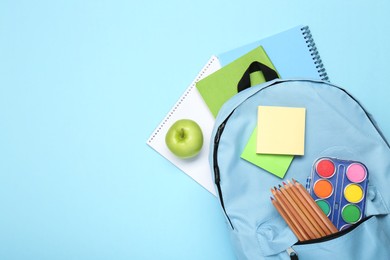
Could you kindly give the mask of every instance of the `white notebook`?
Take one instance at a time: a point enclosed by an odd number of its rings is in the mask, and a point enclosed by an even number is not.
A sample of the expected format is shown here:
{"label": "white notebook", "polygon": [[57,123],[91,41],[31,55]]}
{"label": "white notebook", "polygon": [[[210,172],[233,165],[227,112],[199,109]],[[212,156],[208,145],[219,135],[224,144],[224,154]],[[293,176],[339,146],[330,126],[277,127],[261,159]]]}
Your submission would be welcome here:
{"label": "white notebook", "polygon": [[[215,120],[202,98],[195,85],[198,81],[221,68],[220,64],[217,57],[213,56],[211,58],[199,73],[195,79],[186,90],[160,124],[154,131],[146,143],[159,153],[213,194],[216,195],[212,179],[211,170],[209,164],[209,150],[211,135]],[[181,159],[174,156],[168,149],[165,143],[165,135],[172,124],[178,120],[183,119],[191,119],[198,123],[202,130],[204,138],[204,143],[200,152],[196,157],[189,159]]]}

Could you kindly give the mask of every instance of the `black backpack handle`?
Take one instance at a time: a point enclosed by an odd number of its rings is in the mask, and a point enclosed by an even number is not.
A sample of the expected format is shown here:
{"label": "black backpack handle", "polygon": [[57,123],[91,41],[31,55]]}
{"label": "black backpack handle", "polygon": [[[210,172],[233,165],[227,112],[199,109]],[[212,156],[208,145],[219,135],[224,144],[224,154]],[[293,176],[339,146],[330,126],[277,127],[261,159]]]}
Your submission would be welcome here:
{"label": "black backpack handle", "polygon": [[237,88],[237,92],[239,92],[248,88],[251,87],[250,76],[251,73],[258,71],[262,72],[266,81],[270,81],[279,77],[276,71],[272,69],[264,64],[257,61],[253,61],[249,66],[238,83]]}

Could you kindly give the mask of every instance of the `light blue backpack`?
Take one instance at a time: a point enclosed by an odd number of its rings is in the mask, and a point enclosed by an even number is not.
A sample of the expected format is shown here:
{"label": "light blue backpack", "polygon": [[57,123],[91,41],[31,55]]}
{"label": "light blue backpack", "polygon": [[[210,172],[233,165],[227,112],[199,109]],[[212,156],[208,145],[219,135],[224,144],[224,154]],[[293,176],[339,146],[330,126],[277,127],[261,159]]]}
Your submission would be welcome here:
{"label": "light blue backpack", "polygon": [[[212,136],[214,140],[210,148],[210,162],[214,177],[215,185],[231,237],[238,259],[333,259],[390,259],[390,175],[390,148],[371,116],[356,99],[343,89],[324,81],[304,80],[280,80],[276,79],[247,89],[239,93],[226,102],[219,112]],[[257,109],[258,105],[271,106],[300,107],[306,108],[305,156],[295,156],[284,178],[289,180],[293,178],[304,184],[311,173],[313,162],[324,156],[364,162],[369,172],[369,183],[366,199],[366,217],[352,227],[330,236],[298,244],[297,238],[270,202],[270,188],[280,184],[283,180],[240,158],[242,152],[257,123]]]}

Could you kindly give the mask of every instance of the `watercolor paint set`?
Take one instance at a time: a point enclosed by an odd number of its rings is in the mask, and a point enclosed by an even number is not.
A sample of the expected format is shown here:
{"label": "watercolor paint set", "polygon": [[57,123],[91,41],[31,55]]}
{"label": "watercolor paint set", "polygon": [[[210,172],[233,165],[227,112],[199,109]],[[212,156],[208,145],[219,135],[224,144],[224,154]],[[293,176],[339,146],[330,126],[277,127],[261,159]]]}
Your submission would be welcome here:
{"label": "watercolor paint set", "polygon": [[327,157],[321,157],[313,164],[312,173],[308,180],[308,185],[307,189],[317,204],[333,223],[338,230],[342,230],[356,223],[365,216],[365,200],[368,184],[368,171],[366,166],[362,163],[357,161],[345,160]]}

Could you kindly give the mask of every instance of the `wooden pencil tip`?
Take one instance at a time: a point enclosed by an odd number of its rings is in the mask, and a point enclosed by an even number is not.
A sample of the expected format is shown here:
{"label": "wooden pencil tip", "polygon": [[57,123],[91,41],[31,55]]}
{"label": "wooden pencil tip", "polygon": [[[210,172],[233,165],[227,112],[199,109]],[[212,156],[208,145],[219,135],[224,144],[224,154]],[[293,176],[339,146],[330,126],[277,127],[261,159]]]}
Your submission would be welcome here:
{"label": "wooden pencil tip", "polygon": [[279,185],[279,189],[283,187],[279,184],[278,187]]}
{"label": "wooden pencil tip", "polygon": [[274,198],[272,197],[270,197],[271,201],[274,201]]}
{"label": "wooden pencil tip", "polygon": [[275,191],[278,190],[276,186],[274,186],[274,189]]}
{"label": "wooden pencil tip", "polygon": [[299,181],[296,181],[293,177],[292,180],[295,184],[296,183]]}

